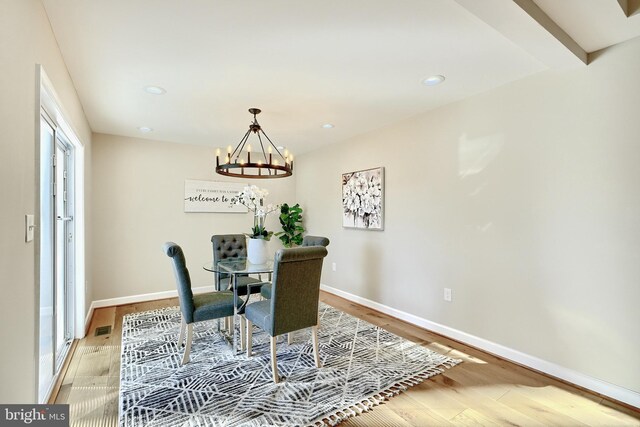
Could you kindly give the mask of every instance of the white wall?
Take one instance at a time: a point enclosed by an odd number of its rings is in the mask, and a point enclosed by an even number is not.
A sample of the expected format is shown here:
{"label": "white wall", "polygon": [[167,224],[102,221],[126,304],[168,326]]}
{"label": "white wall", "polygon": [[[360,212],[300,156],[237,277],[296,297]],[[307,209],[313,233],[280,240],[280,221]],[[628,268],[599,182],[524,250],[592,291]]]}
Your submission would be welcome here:
{"label": "white wall", "polygon": [[[242,182],[248,182],[215,174],[215,149],[202,146],[162,142],[99,134],[93,134],[93,244],[92,254],[93,276],[93,299],[99,300],[164,291],[175,290],[176,286],[169,259],[161,249],[163,242],[174,241],[183,247],[194,286],[213,285],[212,274],[204,271],[202,265],[213,258],[210,238],[213,234],[248,233],[253,223],[252,213],[184,213],[184,179]],[[294,203],[295,187],[293,178],[270,180],[252,180],[251,183],[270,190],[267,203]],[[267,217],[268,230],[280,231],[277,215]],[[281,246],[277,238],[273,237],[270,246],[272,251]]]}
{"label": "white wall", "polygon": [[[640,119],[640,38],[595,55],[590,66],[574,70],[545,72],[351,140],[298,157],[296,193],[307,214],[308,232],[328,236],[332,241],[322,277],[325,284],[508,347],[640,393],[640,309]],[[386,216],[384,232],[342,229],[340,173],[384,165],[386,174]],[[453,303],[443,302],[443,287],[453,288]],[[331,262],[337,262],[337,272],[330,271]]]}
{"label": "white wall", "polygon": [[27,403],[37,401],[36,354],[37,285],[35,281],[35,242],[24,243],[24,214],[36,214],[36,199],[38,195],[35,128],[39,115],[39,102],[36,98],[36,64],[42,64],[57,92],[75,130],[86,147],[86,156],[90,153],[91,133],[42,6],[39,0],[3,0],[0,4],[0,108],[0,127],[2,131],[0,142],[0,158],[2,162],[0,169],[0,236],[0,254],[0,287],[2,294],[0,301],[0,341],[4,344],[0,351],[0,403]]}

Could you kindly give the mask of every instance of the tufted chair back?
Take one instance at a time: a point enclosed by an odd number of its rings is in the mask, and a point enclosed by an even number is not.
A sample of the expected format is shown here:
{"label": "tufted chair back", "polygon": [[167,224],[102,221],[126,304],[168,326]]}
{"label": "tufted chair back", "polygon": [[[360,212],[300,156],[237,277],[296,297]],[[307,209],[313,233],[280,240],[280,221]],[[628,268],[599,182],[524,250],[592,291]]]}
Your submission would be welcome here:
{"label": "tufted chair back", "polygon": [[[211,238],[213,253],[213,259],[214,263],[229,258],[247,258],[247,253],[246,236],[243,234],[227,234],[225,235],[213,235]],[[219,280],[228,278],[230,275],[223,273],[218,273],[216,279],[216,289],[219,289]]]}
{"label": "tufted chair back", "polygon": [[308,236],[304,236],[301,246],[305,247],[310,246],[323,246],[325,247],[329,245],[330,241],[328,238],[320,236],[316,236],[306,235]]}
{"label": "tufted chair back", "polygon": [[214,262],[215,262],[229,258],[247,257],[246,235],[242,234],[227,234],[225,235],[213,235],[211,239],[213,250],[213,254]]}

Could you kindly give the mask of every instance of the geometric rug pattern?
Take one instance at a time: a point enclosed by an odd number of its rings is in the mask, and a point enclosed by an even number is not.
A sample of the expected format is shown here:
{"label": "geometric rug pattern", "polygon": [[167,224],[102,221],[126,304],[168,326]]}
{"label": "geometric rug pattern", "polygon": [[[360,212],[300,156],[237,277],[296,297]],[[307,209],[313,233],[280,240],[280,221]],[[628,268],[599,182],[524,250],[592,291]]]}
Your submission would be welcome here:
{"label": "geometric rug pattern", "polygon": [[320,303],[319,350],[322,368],[315,367],[309,329],[294,333],[294,342],[289,346],[285,338],[278,341],[277,350],[278,369],[282,378],[279,384],[273,383],[270,365],[269,336],[255,327],[253,333],[253,357],[247,358],[246,353],[236,354],[217,330],[217,321],[195,323],[190,363],[180,367],[182,352],[177,346],[181,317],[178,306],[127,315],[123,320],[119,418],[121,427],[218,426],[285,426],[334,425],[347,418],[369,410],[383,401],[414,385],[455,365],[461,361],[444,356],[334,308]]}

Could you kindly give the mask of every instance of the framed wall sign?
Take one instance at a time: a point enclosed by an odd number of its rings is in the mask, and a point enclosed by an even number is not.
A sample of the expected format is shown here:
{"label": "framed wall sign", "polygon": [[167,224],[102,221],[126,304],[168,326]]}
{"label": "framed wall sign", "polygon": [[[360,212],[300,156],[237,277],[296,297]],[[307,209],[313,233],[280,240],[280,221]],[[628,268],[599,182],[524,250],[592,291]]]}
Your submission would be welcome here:
{"label": "framed wall sign", "polygon": [[374,230],[383,230],[384,204],[384,167],[375,168],[342,174],[342,196],[343,218],[343,227]]}
{"label": "framed wall sign", "polygon": [[184,205],[184,212],[220,212],[245,213],[249,211],[243,204],[234,204],[233,201],[239,192],[242,191],[246,184],[242,183],[236,183],[209,181],[185,180]]}

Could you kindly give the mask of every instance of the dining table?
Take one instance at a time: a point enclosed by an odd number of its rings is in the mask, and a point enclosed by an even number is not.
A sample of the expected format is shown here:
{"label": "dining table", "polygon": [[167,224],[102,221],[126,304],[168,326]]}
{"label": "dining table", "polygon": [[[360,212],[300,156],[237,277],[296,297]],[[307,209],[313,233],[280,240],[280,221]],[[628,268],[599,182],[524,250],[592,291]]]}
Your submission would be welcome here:
{"label": "dining table", "polygon": [[[217,262],[211,261],[206,263],[202,266],[204,270],[218,274],[227,274],[231,277],[230,284],[230,288],[233,292],[234,302],[234,319],[230,337],[226,337],[236,353],[243,351],[245,347],[245,331],[243,325],[243,318],[244,310],[251,294],[250,289],[271,282],[271,277],[274,270],[274,263],[272,259],[262,264],[253,264],[247,258],[241,257],[234,257],[221,260]],[[248,275],[259,275],[261,278],[263,274],[267,275],[268,279],[262,282],[247,284],[247,297],[243,299],[238,293],[238,287],[237,285],[238,277]],[[240,346],[237,345],[235,329],[235,319],[240,316]],[[216,289],[216,291],[223,291],[226,289]]]}

